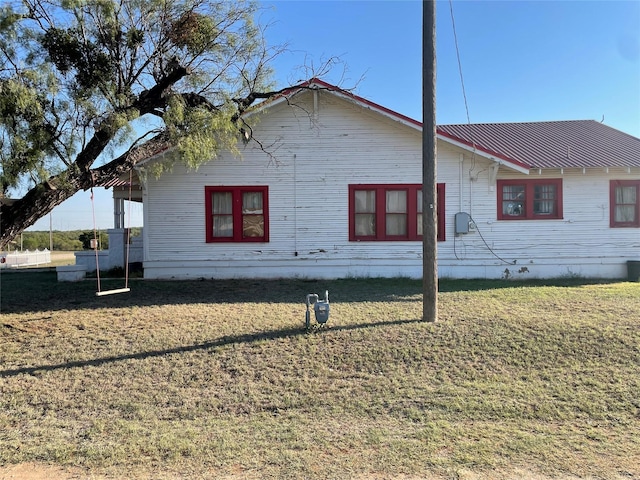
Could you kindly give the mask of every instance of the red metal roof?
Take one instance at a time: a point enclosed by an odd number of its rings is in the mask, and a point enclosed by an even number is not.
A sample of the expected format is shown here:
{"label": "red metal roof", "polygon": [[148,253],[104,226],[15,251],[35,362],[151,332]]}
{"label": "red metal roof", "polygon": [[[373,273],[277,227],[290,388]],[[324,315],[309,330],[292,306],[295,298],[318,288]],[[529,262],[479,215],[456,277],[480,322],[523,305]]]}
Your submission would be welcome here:
{"label": "red metal roof", "polygon": [[640,167],[640,139],[593,120],[567,121],[446,125],[438,126],[437,130],[441,135],[490,153],[495,153],[502,157],[526,164],[531,168],[581,168],[604,167]]}

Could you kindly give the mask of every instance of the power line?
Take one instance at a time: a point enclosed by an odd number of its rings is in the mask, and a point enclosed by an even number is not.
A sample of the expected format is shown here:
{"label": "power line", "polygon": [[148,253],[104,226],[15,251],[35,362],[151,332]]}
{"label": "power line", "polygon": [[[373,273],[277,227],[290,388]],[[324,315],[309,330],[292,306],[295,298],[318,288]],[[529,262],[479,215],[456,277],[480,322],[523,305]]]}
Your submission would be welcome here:
{"label": "power line", "polygon": [[471,167],[469,171],[470,175],[475,168],[475,162],[476,144],[471,125],[469,109],[463,72],[457,35],[454,12],[453,11],[453,0],[449,0],[450,11],[454,40],[454,44],[455,48],[461,86],[466,113],[467,123],[469,127],[469,133],[473,149],[471,161]]}
{"label": "power line", "polygon": [[[454,15],[453,8],[453,0],[449,0],[450,12],[453,30],[455,48],[462,90],[465,108],[466,112],[467,122],[469,125],[471,124],[467,98],[460,55],[458,43],[457,34]],[[474,146],[475,148],[475,141]]]}

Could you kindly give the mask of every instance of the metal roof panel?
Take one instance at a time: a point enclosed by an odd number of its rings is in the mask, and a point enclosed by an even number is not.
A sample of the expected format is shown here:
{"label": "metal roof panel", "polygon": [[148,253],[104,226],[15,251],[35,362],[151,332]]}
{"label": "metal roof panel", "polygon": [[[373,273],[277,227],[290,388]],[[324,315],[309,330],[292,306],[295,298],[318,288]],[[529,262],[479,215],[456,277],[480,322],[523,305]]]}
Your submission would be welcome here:
{"label": "metal roof panel", "polygon": [[528,165],[532,168],[582,168],[605,167],[640,167],[640,139],[593,120],[570,120],[565,121],[444,125],[438,126],[438,132],[457,140],[474,145],[481,149],[495,152]]}

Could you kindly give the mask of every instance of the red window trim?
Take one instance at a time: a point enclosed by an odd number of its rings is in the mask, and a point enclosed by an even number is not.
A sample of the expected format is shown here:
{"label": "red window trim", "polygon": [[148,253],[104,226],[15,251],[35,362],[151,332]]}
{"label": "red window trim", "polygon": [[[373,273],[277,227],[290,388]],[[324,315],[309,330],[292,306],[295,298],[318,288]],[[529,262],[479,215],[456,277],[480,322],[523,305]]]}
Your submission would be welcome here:
{"label": "red window trim", "polygon": [[[497,180],[497,220],[554,220],[563,218],[563,196],[562,179],[511,179],[507,180]],[[504,215],[502,210],[503,198],[503,186],[508,186],[511,185],[523,185],[525,188],[525,216],[514,216]],[[555,185],[557,194],[556,203],[556,215],[537,215],[533,213],[534,195],[534,187],[537,185]]]}
{"label": "red window trim", "polygon": [[[349,189],[349,241],[422,241],[422,237],[417,234],[417,192],[422,189],[422,185],[418,184],[350,184]],[[390,236],[386,235],[385,219],[386,215],[386,197],[385,192],[389,190],[402,190],[407,191],[407,236]],[[355,192],[359,190],[376,190],[376,236],[355,236]],[[446,241],[445,228],[445,183],[437,183],[437,241]]]}
{"label": "red window trim", "polygon": [[[262,243],[269,242],[269,219],[268,196],[268,186],[205,186],[206,243],[231,243],[258,242]],[[263,195],[264,237],[250,237],[244,238],[242,231],[242,194],[246,192],[261,192]],[[215,192],[232,192],[233,209],[232,213],[234,221],[234,228],[233,237],[213,237],[213,209],[212,194]]]}
{"label": "red window trim", "polygon": [[[640,180],[610,180],[610,228],[640,228]],[[633,222],[615,222],[615,209],[616,205],[615,196],[615,188],[619,186],[636,186],[636,201],[635,218]]]}

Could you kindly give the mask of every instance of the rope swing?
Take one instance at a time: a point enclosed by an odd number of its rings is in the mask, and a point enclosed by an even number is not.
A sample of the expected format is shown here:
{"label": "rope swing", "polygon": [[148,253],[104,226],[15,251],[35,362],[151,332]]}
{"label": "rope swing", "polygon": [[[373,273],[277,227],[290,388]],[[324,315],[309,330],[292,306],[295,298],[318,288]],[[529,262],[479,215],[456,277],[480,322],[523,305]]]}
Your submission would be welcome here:
{"label": "rope swing", "polygon": [[[103,296],[122,293],[130,292],[129,283],[129,260],[130,238],[130,228],[126,228],[127,232],[126,244],[125,267],[125,284],[124,288],[101,291],[101,286],[100,271],[98,249],[98,243],[95,211],[93,185],[91,188],[91,203],[93,220],[94,238],[93,248],[95,253],[96,265],[97,287],[96,296]],[[131,201],[132,195],[132,172],[130,169],[129,186],[129,203],[127,216],[130,217],[126,220],[130,222]]]}

